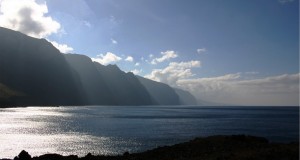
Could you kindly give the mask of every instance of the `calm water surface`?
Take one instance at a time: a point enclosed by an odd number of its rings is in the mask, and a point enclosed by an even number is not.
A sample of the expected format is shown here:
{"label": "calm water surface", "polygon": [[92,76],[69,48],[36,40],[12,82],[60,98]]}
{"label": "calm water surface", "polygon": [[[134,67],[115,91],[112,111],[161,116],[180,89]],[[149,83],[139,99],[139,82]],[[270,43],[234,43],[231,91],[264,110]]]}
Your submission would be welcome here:
{"label": "calm water surface", "polygon": [[299,141],[299,107],[208,107],[186,106],[124,106],[120,107],[112,106],[81,106],[79,107],[36,107],[16,108],[0,109],[0,158],[12,158],[24,149],[34,156],[49,153],[57,153],[65,155],[75,154],[83,156],[90,152],[94,154],[121,154],[126,151],[133,152],[142,151],[160,146],[169,145],[189,140],[201,136],[224,134],[249,134],[259,136],[263,136],[273,141],[287,142],[290,141]]}

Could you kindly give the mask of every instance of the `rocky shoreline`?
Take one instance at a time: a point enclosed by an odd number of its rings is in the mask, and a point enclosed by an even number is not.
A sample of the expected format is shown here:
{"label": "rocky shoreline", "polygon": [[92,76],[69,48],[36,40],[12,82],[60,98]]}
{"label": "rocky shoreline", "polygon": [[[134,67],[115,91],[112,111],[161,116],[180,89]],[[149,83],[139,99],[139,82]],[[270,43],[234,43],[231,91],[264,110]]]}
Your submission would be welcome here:
{"label": "rocky shoreline", "polygon": [[[87,154],[85,157],[79,157],[75,155],[65,156],[57,154],[47,154],[36,157],[31,157],[30,154],[23,150],[19,155],[14,158],[14,160],[251,160],[255,160],[259,159],[264,160],[299,160],[299,142],[287,143],[270,143],[267,139],[260,137],[249,136],[243,135],[233,135],[231,136],[212,136],[204,138],[197,138],[188,142],[178,144],[170,146],[159,147],[155,149],[139,153],[130,153],[126,152],[122,155],[116,156],[108,156]],[[7,159],[1,159],[4,160],[9,160]]]}

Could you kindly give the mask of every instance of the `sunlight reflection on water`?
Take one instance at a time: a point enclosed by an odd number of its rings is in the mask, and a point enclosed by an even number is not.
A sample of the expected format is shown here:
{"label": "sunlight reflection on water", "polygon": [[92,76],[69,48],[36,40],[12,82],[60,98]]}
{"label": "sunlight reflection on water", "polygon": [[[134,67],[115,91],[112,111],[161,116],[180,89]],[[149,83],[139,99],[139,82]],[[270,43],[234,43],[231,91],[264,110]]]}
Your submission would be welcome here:
{"label": "sunlight reflection on water", "polygon": [[39,155],[47,153],[57,153],[61,154],[66,155],[74,154],[74,151],[81,156],[85,155],[90,151],[95,151],[91,153],[100,154],[116,154],[113,148],[110,147],[111,139],[107,137],[97,137],[86,135],[80,135],[77,133],[62,134],[48,135],[38,135],[27,133],[23,133],[19,134],[11,134],[7,135],[3,134],[0,137],[0,143],[5,145],[1,146],[1,152],[2,150],[1,157],[7,157],[12,158],[11,155],[17,155],[21,150],[26,149],[32,155]]}
{"label": "sunlight reflection on water", "polygon": [[169,145],[189,140],[199,136],[204,136],[220,134],[247,134],[266,137],[271,140],[288,142],[299,140],[299,108],[275,107],[219,107],[175,106],[82,106],[78,107],[36,107],[14,108],[0,109],[0,158],[12,158],[17,155],[22,150],[28,151],[32,156],[36,156],[48,153],[56,153],[64,155],[68,155],[75,154],[79,156],[84,156],[88,153],[109,155],[116,154],[121,154],[126,151],[133,152],[148,150],[160,146]]}
{"label": "sunlight reflection on water", "polygon": [[90,152],[94,154],[103,154],[105,155],[118,153],[114,146],[120,143],[132,143],[130,142],[126,142],[121,139],[106,137],[99,137],[77,132],[72,132],[72,130],[62,132],[63,128],[69,128],[60,122],[67,121],[67,118],[72,116],[72,114],[64,112],[66,109],[62,108],[44,107],[27,107],[25,108],[16,108],[0,109],[0,145],[1,143],[0,152],[1,158],[14,158],[11,156],[16,156],[20,151],[24,149],[29,152],[33,156],[35,156],[47,153],[58,153],[64,155],[76,154],[80,156],[83,156]]}

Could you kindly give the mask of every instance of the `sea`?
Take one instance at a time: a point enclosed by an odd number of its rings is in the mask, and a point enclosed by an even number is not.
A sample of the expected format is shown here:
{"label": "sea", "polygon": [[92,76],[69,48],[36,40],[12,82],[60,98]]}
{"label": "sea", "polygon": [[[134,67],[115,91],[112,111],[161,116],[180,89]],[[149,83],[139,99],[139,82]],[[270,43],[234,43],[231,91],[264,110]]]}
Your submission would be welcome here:
{"label": "sea", "polygon": [[13,158],[19,154],[21,150],[27,150],[32,156],[36,156],[48,153],[56,153],[64,155],[73,155],[84,156],[89,153],[95,154],[112,155],[122,154],[127,151],[131,153],[144,151],[161,146],[171,145],[191,140],[197,137],[205,137],[215,135],[233,135],[241,134],[265,137],[273,142],[286,142],[299,141],[299,107],[259,107],[231,106],[208,107],[202,106],[62,106],[58,107],[33,107],[11,108],[0,109],[0,158]]}

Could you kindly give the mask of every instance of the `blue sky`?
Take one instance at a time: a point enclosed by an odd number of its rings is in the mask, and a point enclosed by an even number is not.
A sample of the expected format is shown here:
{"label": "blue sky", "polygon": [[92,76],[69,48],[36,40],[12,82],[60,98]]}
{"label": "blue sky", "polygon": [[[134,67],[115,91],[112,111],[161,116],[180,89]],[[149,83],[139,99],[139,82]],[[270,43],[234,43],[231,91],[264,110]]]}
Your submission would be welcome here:
{"label": "blue sky", "polygon": [[[151,54],[155,56],[159,56],[161,52],[168,50],[174,50],[180,55],[175,61],[197,60],[201,60],[203,64],[201,68],[197,70],[199,77],[214,76],[235,72],[261,72],[261,74],[273,75],[285,73],[294,73],[298,72],[298,47],[299,43],[298,38],[299,33],[298,28],[299,19],[298,10],[298,1],[282,3],[275,0],[259,1],[224,1],[220,0],[206,1],[202,1],[196,0],[187,2],[180,0],[163,0],[158,2],[150,0],[132,0],[122,1],[118,0],[96,1],[76,1],[70,4],[67,1],[62,3],[58,0],[49,0],[47,4],[49,8],[49,14],[53,14],[53,18],[60,22],[67,34],[61,37],[57,36],[50,37],[53,39],[69,45],[74,48],[74,52],[87,55],[93,57],[101,53],[111,52],[118,55],[129,55],[138,61],[143,57],[146,58]],[[197,48],[206,48],[207,54],[197,55]],[[125,69],[130,69],[129,65],[119,63],[120,67]],[[112,44],[111,39],[117,40],[118,44]],[[88,23],[92,26],[85,26],[84,22]]]}
{"label": "blue sky", "polygon": [[[42,17],[50,17],[52,21],[46,26],[53,26],[52,30],[42,35],[35,31],[31,36],[47,39],[59,45],[65,44],[65,51],[73,53],[84,54],[106,65],[110,63],[117,64],[123,71],[131,71],[142,76],[188,90],[200,99],[220,103],[251,105],[299,105],[299,0],[247,0],[243,1],[237,0],[162,0],[158,1],[150,0],[23,0],[32,3],[31,8],[37,10],[42,5],[48,9],[42,13]],[[0,25],[21,31],[20,28],[12,28],[0,18]],[[37,23],[47,23],[41,19],[36,19]],[[6,17],[2,5],[2,19]],[[54,28],[54,22],[58,23],[59,27]],[[3,3],[9,0],[0,0]],[[235,98],[237,95],[242,97]]]}

